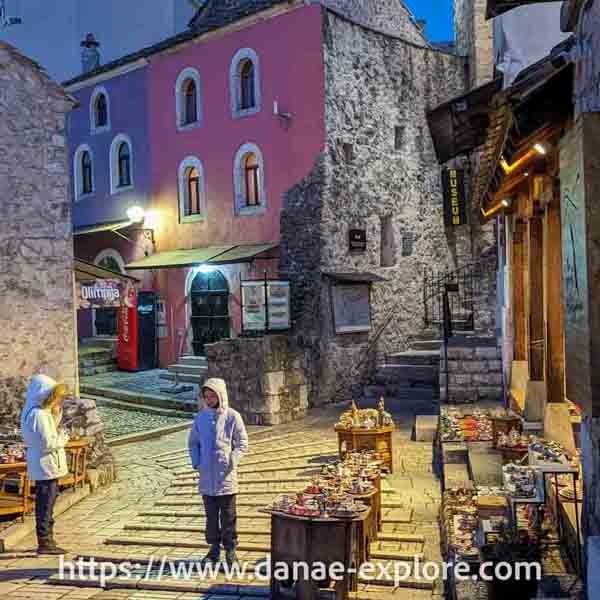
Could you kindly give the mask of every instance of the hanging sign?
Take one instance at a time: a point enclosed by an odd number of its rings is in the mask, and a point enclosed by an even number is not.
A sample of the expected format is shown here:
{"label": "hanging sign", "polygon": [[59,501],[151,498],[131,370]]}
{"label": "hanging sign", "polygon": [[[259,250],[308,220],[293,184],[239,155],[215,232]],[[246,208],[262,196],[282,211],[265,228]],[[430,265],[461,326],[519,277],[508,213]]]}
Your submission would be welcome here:
{"label": "hanging sign", "polygon": [[448,226],[455,226],[467,224],[467,205],[465,193],[464,178],[464,171],[461,169],[444,169],[442,172],[442,183],[444,198],[445,221]]}
{"label": "hanging sign", "polygon": [[121,304],[121,299],[123,294],[124,282],[118,279],[93,279],[80,281],[78,287],[78,307],[82,309],[97,308],[118,308]]}

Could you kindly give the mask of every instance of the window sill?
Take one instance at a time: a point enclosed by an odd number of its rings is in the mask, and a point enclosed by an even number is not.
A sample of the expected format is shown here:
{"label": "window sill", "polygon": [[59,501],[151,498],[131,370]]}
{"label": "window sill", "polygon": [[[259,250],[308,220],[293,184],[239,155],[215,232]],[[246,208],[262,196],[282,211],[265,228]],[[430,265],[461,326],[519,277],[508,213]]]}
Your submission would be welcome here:
{"label": "window sill", "polygon": [[261,108],[262,107],[258,106],[253,108],[247,109],[237,110],[232,113],[232,119],[239,119],[251,116],[256,114],[260,112]]}
{"label": "window sill", "polygon": [[207,215],[203,213],[199,214],[191,215],[181,217],[180,223],[182,224],[186,224],[206,221],[207,217]]}
{"label": "window sill", "polygon": [[132,185],[120,187],[116,187],[115,189],[111,190],[111,195],[117,195],[121,193],[133,190],[134,188],[133,183]]}
{"label": "window sill", "polygon": [[83,200],[86,200],[94,196],[94,191],[91,192],[83,194],[79,194],[75,199],[75,201],[76,203]]}
{"label": "window sill", "polygon": [[250,207],[245,206],[238,208],[236,212],[236,216],[258,216],[263,215],[266,211],[266,206],[260,205],[255,207],[254,206]]}
{"label": "window sill", "polygon": [[108,132],[110,132],[110,125],[108,125],[101,127],[92,129],[91,132],[92,135],[96,135]]}
{"label": "window sill", "polygon": [[201,122],[199,121],[198,121],[186,124],[178,124],[177,127],[177,131],[180,132],[184,132],[196,129],[200,127],[201,126]]}

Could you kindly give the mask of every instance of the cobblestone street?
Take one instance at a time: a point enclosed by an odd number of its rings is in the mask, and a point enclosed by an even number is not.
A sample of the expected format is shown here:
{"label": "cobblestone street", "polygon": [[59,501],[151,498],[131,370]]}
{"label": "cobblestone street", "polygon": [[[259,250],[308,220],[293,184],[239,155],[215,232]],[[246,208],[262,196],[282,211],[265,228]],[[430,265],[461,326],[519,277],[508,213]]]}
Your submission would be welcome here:
{"label": "cobblestone street", "polygon": [[[172,560],[199,558],[205,553],[203,511],[186,450],[187,430],[160,438],[119,447],[115,451],[118,468],[118,481],[110,488],[98,491],[57,519],[56,537],[70,552],[67,558],[90,557],[116,562],[126,560],[139,564],[139,575],[145,574],[149,558],[167,556]],[[239,559],[253,565],[267,555],[270,549],[269,516],[256,511],[283,490],[297,491],[301,482],[306,481],[315,464],[338,454],[333,427],[341,406],[311,412],[304,421],[268,429],[249,427],[251,450],[240,465],[241,488],[238,502],[240,543]],[[23,541],[14,555],[0,555],[0,597],[10,600],[37,598],[52,600],[96,598],[100,600],[237,600],[268,595],[268,581],[204,582],[198,579],[183,581],[164,575],[159,582],[154,575],[139,581],[119,579],[112,581],[109,589],[103,590],[93,581],[59,580],[57,558],[38,558],[33,552],[36,540],[31,536]],[[408,427],[401,426],[395,435],[395,472],[383,482],[383,533],[371,549],[372,561],[401,561],[418,556],[424,560],[440,561],[440,536],[437,521],[440,499],[439,483],[433,473],[431,443],[410,442]],[[409,579],[399,587],[359,583],[359,591],[350,597],[367,600],[425,600],[442,597],[442,586]],[[398,416],[398,421],[406,425],[411,418]]]}

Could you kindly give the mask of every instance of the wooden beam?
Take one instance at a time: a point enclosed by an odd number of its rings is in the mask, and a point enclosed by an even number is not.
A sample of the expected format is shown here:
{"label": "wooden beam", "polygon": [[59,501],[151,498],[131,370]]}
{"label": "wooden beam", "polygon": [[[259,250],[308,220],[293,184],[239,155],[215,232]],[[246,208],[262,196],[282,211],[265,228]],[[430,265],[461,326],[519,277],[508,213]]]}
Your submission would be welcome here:
{"label": "wooden beam", "polygon": [[525,269],[527,248],[526,239],[526,224],[522,222],[516,222],[513,235],[512,264],[512,273],[513,317],[514,361],[523,361],[527,360],[527,319],[525,307]]}
{"label": "wooden beam", "polygon": [[544,263],[546,319],[546,341],[547,349],[545,365],[547,386],[547,396],[548,402],[563,402],[565,397],[565,355],[562,287],[562,246],[560,200],[560,190],[557,186],[553,186],[553,193],[555,200],[547,205],[545,214],[544,249],[545,258]]}
{"label": "wooden beam", "polygon": [[527,226],[528,248],[528,289],[529,343],[528,355],[529,359],[530,379],[534,381],[544,381],[545,334],[544,327],[544,305],[543,252],[543,226],[542,219],[538,216],[534,216],[528,220]]}

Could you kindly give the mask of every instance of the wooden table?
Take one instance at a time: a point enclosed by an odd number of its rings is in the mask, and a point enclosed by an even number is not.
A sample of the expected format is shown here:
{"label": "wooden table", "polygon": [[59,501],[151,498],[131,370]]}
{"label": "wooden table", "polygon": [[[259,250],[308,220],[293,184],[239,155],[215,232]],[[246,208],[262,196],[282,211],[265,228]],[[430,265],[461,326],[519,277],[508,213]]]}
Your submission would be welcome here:
{"label": "wooden table", "polygon": [[[368,532],[372,509],[368,509],[355,519],[324,519],[301,517],[275,512],[271,513],[271,600],[278,600],[281,596],[281,582],[272,575],[277,572],[278,565],[287,565],[289,572],[293,573],[294,563],[307,564],[309,578],[303,577],[303,567],[296,567],[298,573],[301,577],[296,583],[296,600],[315,600],[318,595],[318,582],[310,580],[310,573],[314,565],[321,563],[327,568],[336,562],[344,565],[343,579],[335,582],[335,600],[347,600],[349,592],[357,590],[357,577],[356,572],[365,561],[365,549],[368,545],[364,535]],[[348,573],[349,568],[355,569],[354,573]],[[325,587],[327,581],[320,584]]]}
{"label": "wooden table", "polygon": [[[30,489],[31,483],[27,475],[27,467],[26,463],[2,463],[0,466],[0,515],[7,516],[18,516],[22,517],[32,511],[32,504],[30,496]],[[17,492],[15,493],[6,489],[6,484],[10,481],[14,481],[12,476],[16,476],[17,482]]]}
{"label": "wooden table", "polygon": [[367,429],[358,427],[347,428],[336,425],[334,430],[337,432],[339,453],[341,458],[349,451],[371,450],[380,453],[383,459],[383,465],[393,474],[393,452],[392,435],[395,429],[394,425],[384,427]]}

